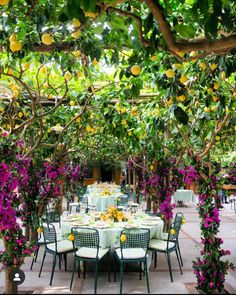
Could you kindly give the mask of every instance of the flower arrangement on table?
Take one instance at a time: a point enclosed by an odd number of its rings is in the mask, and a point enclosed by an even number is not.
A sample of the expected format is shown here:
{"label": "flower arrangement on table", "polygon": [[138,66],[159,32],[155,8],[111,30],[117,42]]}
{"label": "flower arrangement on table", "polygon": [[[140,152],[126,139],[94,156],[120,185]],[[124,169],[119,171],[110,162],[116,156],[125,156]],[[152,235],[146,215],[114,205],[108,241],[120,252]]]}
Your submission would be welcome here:
{"label": "flower arrangement on table", "polygon": [[115,206],[112,206],[108,208],[107,212],[103,213],[100,215],[100,219],[103,221],[106,221],[110,219],[114,220],[114,222],[118,222],[127,221],[127,218],[123,212],[118,210],[117,209]]}
{"label": "flower arrangement on table", "polygon": [[103,196],[110,196],[111,195],[111,191],[108,189],[105,190],[99,193],[101,194],[98,195]]}

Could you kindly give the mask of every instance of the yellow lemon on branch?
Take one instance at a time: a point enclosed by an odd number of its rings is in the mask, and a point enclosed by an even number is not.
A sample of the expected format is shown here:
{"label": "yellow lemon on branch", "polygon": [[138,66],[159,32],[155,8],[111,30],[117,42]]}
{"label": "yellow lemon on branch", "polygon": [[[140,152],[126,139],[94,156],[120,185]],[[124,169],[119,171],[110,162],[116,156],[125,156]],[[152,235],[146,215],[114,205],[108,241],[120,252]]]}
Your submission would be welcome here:
{"label": "yellow lemon on branch", "polygon": [[0,0],[0,5],[5,6],[3,5],[8,5],[10,1],[11,0]]}
{"label": "yellow lemon on branch", "polygon": [[43,34],[41,39],[43,44],[47,45],[51,45],[53,42],[53,36],[52,38],[51,34],[47,33],[45,33]]}
{"label": "yellow lemon on branch", "polygon": [[16,40],[15,41],[11,41],[10,44],[10,48],[12,52],[16,52],[21,50],[22,48],[22,42],[20,42]]}
{"label": "yellow lemon on branch", "polygon": [[173,78],[175,76],[175,72],[171,69],[167,69],[169,70],[166,70],[165,75],[169,78]]}
{"label": "yellow lemon on branch", "polygon": [[130,70],[131,72],[134,76],[138,76],[141,72],[141,67],[138,65],[133,65]]}

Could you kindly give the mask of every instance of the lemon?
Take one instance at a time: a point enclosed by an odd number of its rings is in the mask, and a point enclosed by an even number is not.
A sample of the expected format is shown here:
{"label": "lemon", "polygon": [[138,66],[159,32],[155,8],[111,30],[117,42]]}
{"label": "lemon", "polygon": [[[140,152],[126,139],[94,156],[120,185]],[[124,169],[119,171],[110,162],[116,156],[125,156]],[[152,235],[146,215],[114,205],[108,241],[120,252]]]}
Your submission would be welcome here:
{"label": "lemon", "polygon": [[211,110],[214,112],[218,111],[217,110],[217,106],[215,105],[211,107]]}
{"label": "lemon", "polygon": [[39,234],[41,234],[43,231],[42,227],[38,227],[37,232]]}
{"label": "lemon", "polygon": [[75,101],[71,100],[73,101],[70,101],[70,106],[75,106],[76,102],[75,104]]}
{"label": "lemon", "polygon": [[150,170],[153,171],[154,170],[154,166],[152,165],[150,165]]}
{"label": "lemon", "polygon": [[226,114],[230,113],[230,110],[228,106],[227,105],[225,110]]}
{"label": "lemon", "polygon": [[64,76],[65,80],[69,81],[72,77],[71,73],[67,71]]}
{"label": "lemon", "polygon": [[216,136],[215,138],[217,142],[218,141],[221,139],[220,136]]}
{"label": "lemon", "polygon": [[44,75],[48,74],[47,73],[47,67],[45,65],[40,68],[40,72]]}
{"label": "lemon", "polygon": [[133,75],[136,76],[140,74],[141,72],[141,67],[138,65],[133,65],[130,70]]}
{"label": "lemon", "polygon": [[208,67],[207,66],[204,62],[200,62],[199,65],[199,67],[203,70],[204,70]]}
{"label": "lemon", "polygon": [[93,67],[94,66],[98,65],[98,62],[96,58],[94,58],[92,62]]}
{"label": "lemon", "polygon": [[190,53],[190,57],[196,57],[197,55],[198,54],[194,51],[193,51],[191,52]]}
{"label": "lemon", "polygon": [[120,109],[120,111],[122,114],[126,113],[126,108],[124,107]]}
{"label": "lemon", "polygon": [[21,50],[22,48],[22,42],[17,41],[15,40],[16,41],[11,41],[10,44],[10,48],[12,52],[16,52]]}
{"label": "lemon", "polygon": [[9,40],[10,42],[15,41],[16,41],[16,34],[14,33],[12,33],[9,38]]}
{"label": "lemon", "polygon": [[213,96],[212,98],[214,102],[217,102],[218,101],[218,97],[217,96]]}
{"label": "lemon", "polygon": [[234,130],[236,131],[236,126],[234,126]]}
{"label": "lemon", "polygon": [[78,50],[74,52],[74,54],[77,58],[81,57],[81,52],[82,51]]}
{"label": "lemon", "polygon": [[226,73],[223,71],[221,74],[221,79],[224,80],[225,80],[226,77]]}
{"label": "lemon", "polygon": [[165,75],[169,78],[173,78],[175,76],[175,72],[171,69],[167,69],[169,70],[166,70]]}
{"label": "lemon", "polygon": [[132,136],[132,131],[128,131],[128,135],[131,136]]}
{"label": "lemon", "polygon": [[52,38],[51,34],[47,33],[44,33],[41,38],[43,44],[47,45],[51,45],[53,42],[53,36]]}
{"label": "lemon", "polygon": [[53,97],[54,96],[50,93],[48,96],[48,99],[52,99]]}
{"label": "lemon", "polygon": [[236,91],[234,91],[232,95],[235,96],[236,96]]}
{"label": "lemon", "polygon": [[126,242],[127,239],[125,234],[122,234],[120,238],[120,240],[122,243]]}
{"label": "lemon", "polygon": [[176,232],[175,229],[171,229],[170,232],[171,235],[175,235]]}
{"label": "lemon", "polygon": [[157,55],[153,55],[155,56],[151,56],[150,59],[151,61],[155,62],[157,59]]}
{"label": "lemon", "polygon": [[81,24],[81,23],[78,19],[74,18],[73,17],[72,23],[74,27],[75,28],[79,27]]}
{"label": "lemon", "polygon": [[3,5],[8,5],[10,1],[11,0],[0,0],[0,5],[5,6]]}
{"label": "lemon", "polygon": [[83,77],[83,73],[81,71],[77,71],[77,77],[79,78]]}
{"label": "lemon", "polygon": [[19,112],[18,115],[19,118],[22,118],[23,117],[23,113],[21,112]]}
{"label": "lemon", "polygon": [[89,17],[94,18],[97,16],[97,13],[95,13],[88,11],[89,12],[85,12],[85,16]]}
{"label": "lemon", "polygon": [[28,70],[30,67],[30,63],[24,63],[22,66],[23,70]]}
{"label": "lemon", "polygon": [[12,68],[8,68],[7,73],[7,74],[12,75],[13,75],[13,71]]}
{"label": "lemon", "polygon": [[182,218],[181,223],[184,224],[186,223],[186,219],[184,218]]}
{"label": "lemon", "polygon": [[19,96],[19,91],[18,90],[14,90],[13,93],[13,97],[15,97],[15,98]]}
{"label": "lemon", "polygon": [[213,90],[212,88],[208,88],[207,90],[208,94],[210,94],[214,91]]}
{"label": "lemon", "polygon": [[208,107],[204,107],[204,112],[208,113],[209,111],[210,113],[210,108]]}
{"label": "lemon", "polygon": [[184,66],[182,64],[178,63],[177,64],[173,64],[172,67],[174,69],[180,69]]}
{"label": "lemon", "polygon": [[171,97],[166,103],[169,108],[173,103],[174,101],[173,102],[173,97]]}
{"label": "lemon", "polygon": [[212,63],[211,65],[210,63],[210,68],[213,72],[218,66],[218,64]]}
{"label": "lemon", "polygon": [[214,82],[213,87],[215,90],[218,90],[220,86],[219,82]]}
{"label": "lemon", "polygon": [[176,54],[180,56],[180,57],[184,57],[185,53],[186,52],[180,51],[176,51]]}
{"label": "lemon", "polygon": [[181,78],[178,80],[183,84],[188,81],[188,77],[184,75],[181,75]]}
{"label": "lemon", "polygon": [[74,241],[75,240],[75,236],[72,234],[71,233],[68,237],[68,238],[70,241]]}
{"label": "lemon", "polygon": [[177,100],[183,102],[186,100],[186,96],[184,95],[179,95],[181,96],[177,96]]}
{"label": "lemon", "polygon": [[81,35],[81,31],[79,30],[74,32],[73,31],[72,36],[76,39]]}

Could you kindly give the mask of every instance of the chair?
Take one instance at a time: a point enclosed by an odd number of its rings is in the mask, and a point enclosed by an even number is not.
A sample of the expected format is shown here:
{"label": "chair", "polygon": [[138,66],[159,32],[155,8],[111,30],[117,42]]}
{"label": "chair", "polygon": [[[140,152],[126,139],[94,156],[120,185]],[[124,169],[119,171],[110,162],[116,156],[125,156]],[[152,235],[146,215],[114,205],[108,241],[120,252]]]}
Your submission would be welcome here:
{"label": "chair", "polygon": [[151,239],[149,245],[149,250],[151,250],[155,255],[155,263],[154,268],[156,268],[157,262],[157,253],[164,253],[167,257],[168,265],[170,274],[171,282],[173,282],[172,270],[171,268],[170,253],[175,251],[177,258],[181,274],[182,276],[182,270],[178,252],[177,248],[177,244],[180,227],[179,223],[175,225],[174,222],[170,227],[168,235],[167,240],[165,240]]}
{"label": "chair", "polygon": [[80,203],[79,202],[75,202],[73,203],[69,203],[68,207],[69,206],[68,214],[71,214],[72,213],[72,209],[75,208],[76,213],[79,213],[80,211]]}
{"label": "chair", "polygon": [[128,195],[123,195],[117,198],[117,209],[120,210],[125,210],[128,206]]}
{"label": "chair", "polygon": [[[84,279],[85,277],[85,262],[95,262],[95,269],[94,292],[96,295],[97,289],[98,269],[98,265],[100,261],[109,251],[109,249],[101,249],[99,246],[99,234],[97,230],[89,228],[81,227],[73,227],[71,230],[71,234],[74,235],[73,245],[74,249],[74,261],[73,270],[70,287],[70,291],[72,288],[73,282],[76,265],[78,262],[78,273],[80,278],[80,261],[82,261],[84,266]],[[108,278],[110,282],[110,264],[108,261]]]}
{"label": "chair", "polygon": [[67,240],[57,241],[57,236],[55,228],[53,224],[43,224],[43,235],[45,244],[45,248],[42,262],[39,274],[40,278],[45,258],[46,257],[46,253],[52,254],[53,256],[52,273],[51,271],[50,285],[52,285],[52,282],[54,274],[56,264],[57,256],[59,257],[59,269],[61,269],[61,261],[62,255],[64,256],[65,268],[65,272],[67,269],[67,254],[70,253],[74,252],[75,250],[71,241]]}
{"label": "chair", "polygon": [[46,213],[46,219],[47,223],[59,223],[59,228],[61,228],[61,217],[59,213],[54,209],[50,208],[47,208]]}
{"label": "chair", "polygon": [[31,218],[33,233],[36,239],[35,244],[37,246],[37,250],[34,253],[31,265],[30,270],[32,270],[34,262],[36,262],[38,255],[40,246],[45,245],[45,242],[43,237],[42,234],[37,231],[40,226],[40,220],[36,212],[32,212],[34,213],[31,213]]}
{"label": "chair", "polygon": [[141,281],[142,276],[142,272],[141,270],[143,262],[144,266],[144,272],[146,276],[146,280],[148,293],[150,293],[149,282],[147,268],[147,252],[148,246],[150,239],[150,229],[139,228],[141,229],[126,229],[121,232],[120,239],[120,248],[116,249],[115,256],[118,261],[120,265],[120,294],[122,294],[123,281],[124,265],[128,263],[137,262],[140,266],[139,277]]}

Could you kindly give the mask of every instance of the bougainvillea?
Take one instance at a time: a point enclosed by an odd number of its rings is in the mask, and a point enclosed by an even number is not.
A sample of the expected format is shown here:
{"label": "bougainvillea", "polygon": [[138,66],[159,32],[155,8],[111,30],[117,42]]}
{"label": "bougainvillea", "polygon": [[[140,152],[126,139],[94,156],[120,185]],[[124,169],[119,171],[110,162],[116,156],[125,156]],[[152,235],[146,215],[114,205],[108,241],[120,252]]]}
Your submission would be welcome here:
{"label": "bougainvillea", "polygon": [[230,255],[230,251],[221,249],[221,245],[223,244],[223,240],[219,237],[216,236],[219,231],[220,221],[218,201],[214,198],[217,194],[218,177],[216,175],[212,175],[207,179],[201,180],[200,187],[198,208],[199,216],[201,219],[201,240],[203,245],[203,249],[201,252],[201,257],[198,257],[193,263],[194,273],[197,279],[197,288],[207,294],[212,294],[216,289],[220,292],[224,289],[225,275],[227,274],[229,267],[232,267],[228,260],[221,260],[222,256]]}

